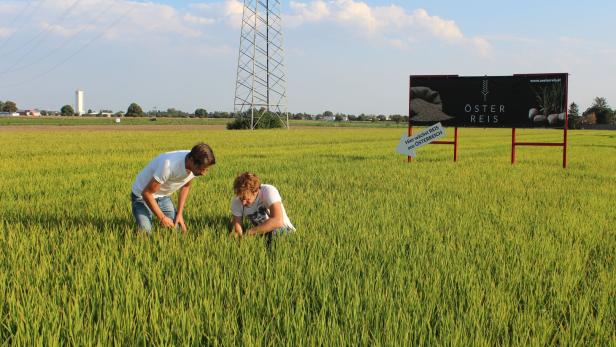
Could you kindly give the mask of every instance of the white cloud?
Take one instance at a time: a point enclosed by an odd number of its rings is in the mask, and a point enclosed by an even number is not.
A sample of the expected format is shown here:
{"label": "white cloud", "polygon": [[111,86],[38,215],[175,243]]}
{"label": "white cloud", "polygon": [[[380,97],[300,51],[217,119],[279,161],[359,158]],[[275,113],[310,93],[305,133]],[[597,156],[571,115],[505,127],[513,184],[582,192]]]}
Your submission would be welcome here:
{"label": "white cloud", "polygon": [[82,32],[94,30],[96,27],[93,25],[64,26],[56,24],[51,24],[45,21],[41,22],[41,28],[50,33],[54,35],[65,37],[70,37],[78,34]]}
{"label": "white cloud", "polygon": [[358,26],[368,30],[369,33],[373,33],[377,28],[380,23],[374,15],[373,10],[370,6],[365,3],[351,0],[337,0],[336,3],[337,8],[335,15],[336,20],[342,23]]}
{"label": "white cloud", "polygon": [[12,30],[8,28],[0,27],[0,38],[4,38],[7,37],[11,35],[13,31]]}
{"label": "white cloud", "polygon": [[[371,6],[365,2],[352,0],[331,0],[327,2],[320,0],[314,0],[307,3],[292,1],[290,5],[291,12],[286,19],[292,21],[291,26],[300,25],[304,23],[324,21],[329,21],[352,28],[361,36],[379,40],[389,45],[400,48],[404,48],[413,41],[435,39],[449,43],[467,46],[476,51],[482,56],[488,56],[491,52],[491,45],[486,37],[472,37],[466,36],[454,21],[431,15],[424,9],[419,9],[409,12],[398,5],[378,6]],[[412,39],[405,39],[405,37],[412,37]]]}
{"label": "white cloud", "polygon": [[284,23],[288,26],[298,26],[304,24],[304,23],[317,22],[325,18],[331,14],[328,5],[323,0],[316,0],[309,4],[299,2],[295,1],[291,1],[289,5],[293,14],[284,15]]}
{"label": "white cloud", "polygon": [[225,3],[225,11],[224,13],[227,18],[228,23],[237,28],[241,27],[243,11],[243,7],[244,7],[243,3],[237,0],[227,0]]}
{"label": "white cloud", "polygon": [[215,20],[210,18],[201,17],[192,15],[188,13],[183,16],[183,19],[187,22],[202,25],[210,25],[215,23]]}
{"label": "white cloud", "polygon": [[541,43],[541,40],[536,38],[527,37],[511,35],[487,35],[483,38],[492,42],[496,41],[507,42],[526,44],[536,44]]}
{"label": "white cloud", "polygon": [[[103,35],[104,39],[115,40],[149,42],[161,37],[182,38],[192,39],[202,37],[208,27],[218,24],[225,24],[236,29],[241,27],[243,8],[243,2],[239,0],[223,0],[216,2],[191,3],[186,10],[181,10],[171,6],[154,2],[144,2],[133,0],[82,0],[78,2],[74,0],[46,0],[41,8],[31,20],[35,24],[52,35],[68,37],[84,32],[95,32]],[[291,0],[289,4],[289,13],[284,14],[284,25],[291,27],[312,23],[328,22],[344,26],[366,38],[399,48],[403,48],[416,42],[434,39],[445,42],[469,47],[475,50],[481,55],[489,55],[491,50],[489,39],[485,37],[470,37],[464,34],[455,21],[432,15],[423,9],[417,9],[411,12],[397,5],[374,6],[360,0],[317,0],[303,1]],[[19,11],[19,1],[10,1],[0,5],[0,10],[7,12]],[[0,37],[10,36],[9,28],[0,28]],[[53,20],[66,15],[66,20],[60,21]]]}
{"label": "white cloud", "polygon": [[142,41],[164,36],[195,38],[202,35],[203,25],[208,25],[215,22],[207,18],[203,18],[167,5],[150,2],[141,2],[125,0],[84,0],[80,1],[70,0],[46,0],[40,8],[29,16],[27,25],[22,26],[19,31],[27,31],[36,26],[52,36],[71,37],[83,32],[94,32],[108,39],[120,39],[126,41]]}
{"label": "white cloud", "polygon": [[106,37],[110,38],[117,37],[140,37],[144,34],[151,35],[178,35],[191,38],[200,37],[201,31],[190,26],[188,22],[184,19],[181,12],[170,6],[151,3],[138,3],[121,0],[115,2],[119,5],[114,9],[111,18],[119,18],[124,17],[111,30],[106,33]]}
{"label": "white cloud", "polygon": [[[20,10],[19,9],[19,5],[16,1],[12,3],[0,3],[0,14],[11,14],[15,13]],[[25,5],[21,4],[22,10],[26,8],[27,4]]]}
{"label": "white cloud", "polygon": [[585,41],[587,40],[577,37],[561,36],[559,39],[560,42],[567,45],[582,45],[588,42]]}
{"label": "white cloud", "polygon": [[237,29],[241,27],[244,3],[238,0],[225,0],[221,2],[211,3],[194,3],[189,6],[191,8],[207,14],[214,18],[213,21],[218,22],[223,22],[232,27]]}
{"label": "white cloud", "polygon": [[411,17],[416,24],[428,30],[436,37],[444,40],[457,41],[464,39],[464,36],[458,26],[451,20],[445,20],[437,16],[430,16],[426,10],[422,9],[416,9]]}

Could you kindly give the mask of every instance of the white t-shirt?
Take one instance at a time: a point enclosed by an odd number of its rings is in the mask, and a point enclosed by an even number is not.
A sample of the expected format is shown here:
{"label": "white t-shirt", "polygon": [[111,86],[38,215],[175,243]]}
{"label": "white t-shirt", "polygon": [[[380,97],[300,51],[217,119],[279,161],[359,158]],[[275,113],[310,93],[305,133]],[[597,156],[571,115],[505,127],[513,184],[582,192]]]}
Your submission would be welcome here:
{"label": "white t-shirt", "polygon": [[273,203],[280,202],[283,216],[284,228],[295,230],[288,217],[278,190],[274,186],[266,184],[262,184],[255,200],[252,204],[244,207],[237,196],[231,200],[231,209],[234,216],[239,217],[248,217],[251,221],[253,225],[260,225],[270,218],[269,215],[270,213],[269,208]]}
{"label": "white t-shirt", "polygon": [[185,163],[186,155],[191,151],[187,150],[180,150],[161,154],[148,163],[146,167],[138,174],[132,187],[132,191],[136,196],[141,197],[144,190],[152,178],[161,184],[159,191],[153,194],[155,198],[172,195],[172,194],[194,178],[193,173],[186,170]]}

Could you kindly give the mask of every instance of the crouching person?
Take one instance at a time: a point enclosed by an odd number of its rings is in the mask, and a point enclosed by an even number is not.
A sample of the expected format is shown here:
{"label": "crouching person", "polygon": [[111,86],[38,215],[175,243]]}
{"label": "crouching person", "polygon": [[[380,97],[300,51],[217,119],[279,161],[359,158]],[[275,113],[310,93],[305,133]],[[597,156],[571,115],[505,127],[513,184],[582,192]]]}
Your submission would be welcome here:
{"label": "crouching person", "polygon": [[[132,212],[136,222],[138,230],[151,231],[153,216],[157,219],[164,228],[181,228],[184,233],[186,228],[183,216],[184,206],[194,177],[204,175],[210,166],[215,165],[215,157],[210,147],[204,143],[198,143],[190,151],[184,150],[169,152],[161,154],[148,163],[146,167],[138,174],[133,184],[131,196],[132,206]],[[179,189],[178,201],[176,210],[170,196]]]}
{"label": "crouching person", "polygon": [[[291,223],[284,208],[280,194],[276,187],[268,184],[261,184],[259,177],[252,173],[246,172],[236,177],[233,188],[235,195],[231,202],[231,210],[233,215],[232,228],[231,232],[233,236],[252,235],[266,235],[270,241],[272,237],[290,232],[295,231],[294,227]],[[242,223],[244,217],[248,217],[253,226],[247,230],[243,230]]]}

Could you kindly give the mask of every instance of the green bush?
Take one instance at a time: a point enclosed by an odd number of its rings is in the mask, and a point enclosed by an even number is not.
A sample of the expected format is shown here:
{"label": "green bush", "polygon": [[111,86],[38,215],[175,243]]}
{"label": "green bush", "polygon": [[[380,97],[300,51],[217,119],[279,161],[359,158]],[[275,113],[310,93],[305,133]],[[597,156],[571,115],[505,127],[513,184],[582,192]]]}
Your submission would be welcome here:
{"label": "green bush", "polygon": [[232,130],[250,129],[250,119],[245,117],[236,117],[233,122],[227,123],[227,129]]}
{"label": "green bush", "polygon": [[[284,124],[282,120],[274,113],[270,112],[264,112],[261,117],[255,116],[255,123],[256,121],[255,129],[262,129],[283,128]],[[233,130],[244,129],[250,129],[251,125],[250,114],[247,112],[242,115],[235,118],[233,122],[227,124],[227,129]]]}

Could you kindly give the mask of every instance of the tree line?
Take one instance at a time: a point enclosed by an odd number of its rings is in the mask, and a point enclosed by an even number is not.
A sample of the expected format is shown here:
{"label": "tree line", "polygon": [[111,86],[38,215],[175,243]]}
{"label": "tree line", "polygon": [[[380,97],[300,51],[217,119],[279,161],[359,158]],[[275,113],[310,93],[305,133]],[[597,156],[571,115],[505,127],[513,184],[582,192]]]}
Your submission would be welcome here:
{"label": "tree line", "polygon": [[[92,110],[88,110],[88,115],[96,115],[103,116],[112,115],[118,117],[185,117],[208,118],[235,118],[235,113],[221,111],[209,112],[204,108],[197,108],[194,112],[190,113],[173,108],[169,108],[166,110],[152,110],[144,112],[140,105],[136,103],[131,103],[125,112],[113,112],[109,110],[102,110],[95,114]],[[573,101],[569,106],[569,128],[573,129],[582,127],[586,124],[607,124],[616,125],[616,109],[612,109],[609,105],[605,97],[595,97],[593,104],[580,114],[579,106]],[[403,123],[408,122],[408,115],[395,114],[387,116],[382,114],[376,115],[363,113],[358,115],[337,113],[328,110],[318,114],[302,113],[289,113],[289,119],[298,120],[323,120],[348,121],[369,121],[373,122],[389,120],[398,123]],[[41,115],[49,115],[72,116],[76,114],[74,108],[70,105],[63,105],[59,112],[42,110]],[[18,108],[15,102],[8,100],[4,102],[0,100],[0,112],[17,112]]]}
{"label": "tree line", "polygon": [[616,125],[616,109],[612,109],[609,105],[606,98],[602,97],[596,97],[593,102],[593,104],[589,107],[581,114],[580,114],[578,105],[573,101],[569,106],[568,114],[569,118],[569,128],[574,129],[578,129],[583,127],[587,124],[595,124]]}

